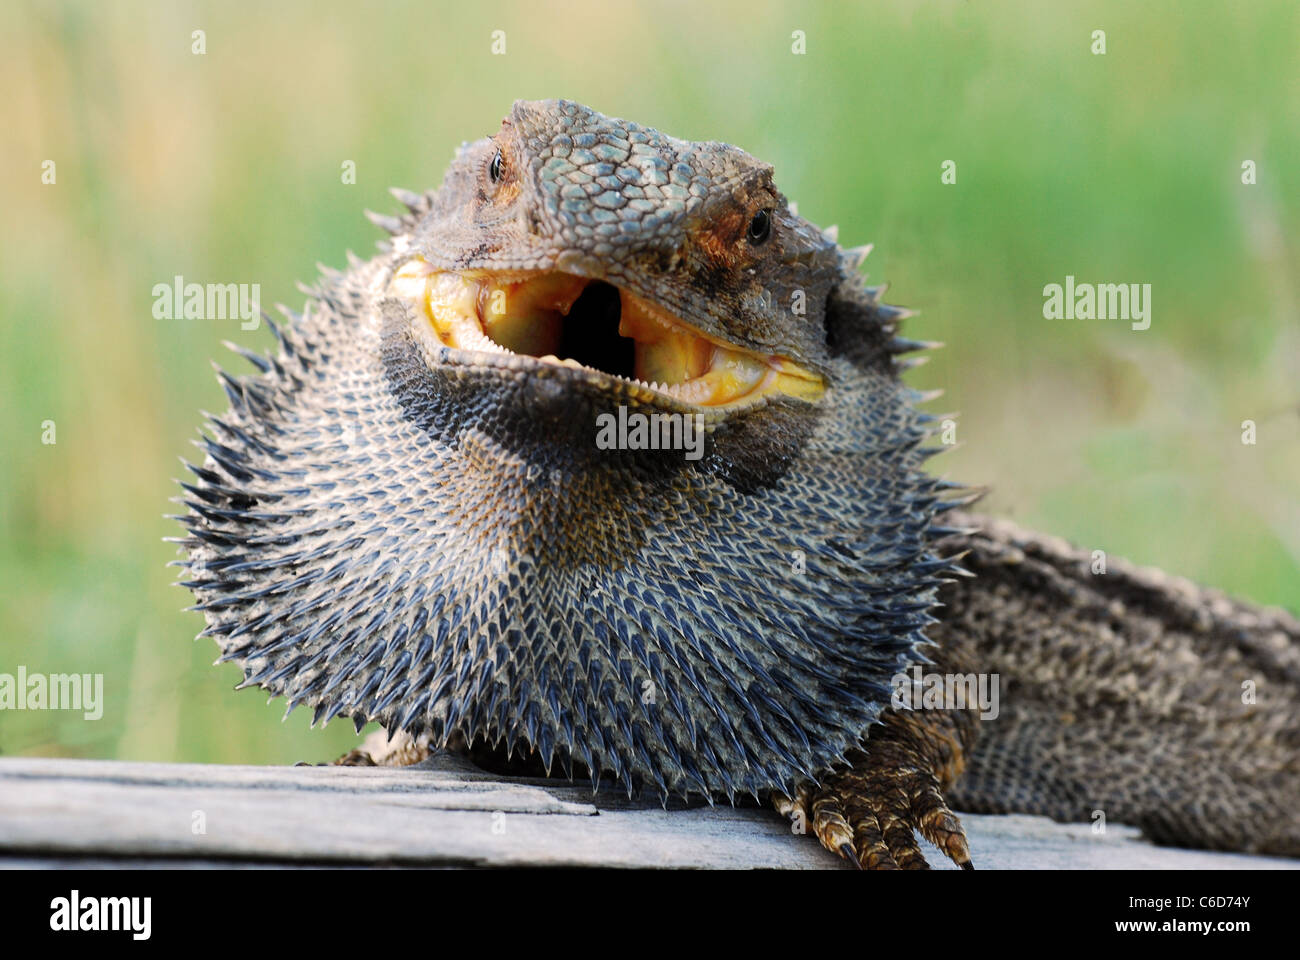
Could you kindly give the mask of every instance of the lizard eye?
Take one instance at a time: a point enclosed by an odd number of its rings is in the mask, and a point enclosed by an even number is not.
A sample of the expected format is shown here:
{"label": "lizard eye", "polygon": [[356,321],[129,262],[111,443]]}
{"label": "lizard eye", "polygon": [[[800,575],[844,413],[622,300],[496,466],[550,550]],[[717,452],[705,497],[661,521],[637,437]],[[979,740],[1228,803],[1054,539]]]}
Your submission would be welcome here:
{"label": "lizard eye", "polygon": [[762,244],[769,238],[771,230],[771,219],[770,212],[765,209],[757,212],[752,219],[748,227],[747,236],[749,243],[756,246]]}
{"label": "lizard eye", "polygon": [[493,183],[497,183],[501,180],[504,170],[504,159],[499,148],[495,154],[489,166],[489,177]]}

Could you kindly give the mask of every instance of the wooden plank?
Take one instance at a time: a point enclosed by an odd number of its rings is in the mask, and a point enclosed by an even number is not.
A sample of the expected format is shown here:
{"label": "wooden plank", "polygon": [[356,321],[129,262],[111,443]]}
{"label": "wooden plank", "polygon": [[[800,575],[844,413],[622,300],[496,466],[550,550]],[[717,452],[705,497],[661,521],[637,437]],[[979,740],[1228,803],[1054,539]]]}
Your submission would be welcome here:
{"label": "wooden plank", "polygon": [[[574,866],[737,868],[838,868],[843,863],[766,809],[674,805],[672,809],[630,802],[623,796],[559,782],[497,777],[445,757],[408,768],[256,767],[0,758],[0,865],[17,867],[119,865],[206,866],[221,865]],[[978,867],[1299,867],[1296,861],[1156,848],[1139,840],[1133,829],[1113,826],[1100,838],[1086,825],[1060,825],[1035,817],[982,817],[963,817]],[[951,866],[932,848],[926,854],[935,867]]]}

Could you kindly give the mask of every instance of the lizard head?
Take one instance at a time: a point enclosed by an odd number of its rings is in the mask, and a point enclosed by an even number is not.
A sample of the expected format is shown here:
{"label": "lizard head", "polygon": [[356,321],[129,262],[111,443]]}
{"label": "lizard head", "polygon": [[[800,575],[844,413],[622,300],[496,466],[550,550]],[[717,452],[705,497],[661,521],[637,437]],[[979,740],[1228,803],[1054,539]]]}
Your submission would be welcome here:
{"label": "lizard head", "polygon": [[[446,743],[484,741],[564,766],[676,793],[735,794],[790,787],[844,757],[886,703],[891,675],[915,657],[946,562],[928,554],[929,530],[945,488],[921,470],[928,425],[894,358],[917,345],[893,336],[897,314],[856,276],[861,256],[797,215],[773,184],[771,168],[727,144],[687,142],[562,101],[517,104],[496,135],[463,147],[438,191],[396,194],[411,214],[371,217],[393,235],[376,258],[323,274],[303,314],[290,312],[275,357],[240,350],[260,373],[221,377],[231,410],[213,418],[185,494],[186,579],[226,660],[240,664],[246,679],[330,719],[342,715]],[[601,447],[599,421],[623,409],[646,417],[687,416],[708,433],[697,458],[656,444]]]}
{"label": "lizard head", "polygon": [[538,371],[590,393],[602,391],[668,411],[709,413],[711,420],[785,396],[816,404],[824,391],[828,368],[824,310],[839,267],[840,253],[832,237],[794,213],[773,182],[772,167],[727,144],[686,142],[566,101],[517,102],[497,133],[461,148],[432,204],[405,238],[393,290],[418,303],[447,351],[439,356],[445,364],[500,364],[514,371]]}

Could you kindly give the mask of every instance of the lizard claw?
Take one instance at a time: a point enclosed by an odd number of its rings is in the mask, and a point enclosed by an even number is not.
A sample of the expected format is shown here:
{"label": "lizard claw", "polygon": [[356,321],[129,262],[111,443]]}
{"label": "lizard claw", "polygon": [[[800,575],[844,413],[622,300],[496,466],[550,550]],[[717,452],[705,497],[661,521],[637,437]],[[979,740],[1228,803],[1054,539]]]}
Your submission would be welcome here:
{"label": "lizard claw", "polygon": [[973,869],[965,830],[942,796],[941,775],[960,769],[960,756],[951,752],[961,739],[947,735],[945,725],[952,722],[952,716],[891,715],[863,742],[861,750],[850,752],[850,768],[829,773],[818,784],[802,783],[793,797],[773,796],[777,810],[801,824],[808,824],[824,847],[864,869],[929,869],[916,836],[921,836],[963,869]]}
{"label": "lizard claw", "polygon": [[328,765],[353,766],[378,766],[370,752],[362,748],[354,748]]}
{"label": "lizard claw", "polygon": [[858,867],[872,870],[929,869],[917,839],[918,833],[964,869],[973,869],[966,837],[959,820],[942,799],[933,776],[914,769],[880,772],[856,768],[826,777],[821,786],[803,791],[797,799],[776,798],[777,810],[790,817],[802,817],[823,846]]}

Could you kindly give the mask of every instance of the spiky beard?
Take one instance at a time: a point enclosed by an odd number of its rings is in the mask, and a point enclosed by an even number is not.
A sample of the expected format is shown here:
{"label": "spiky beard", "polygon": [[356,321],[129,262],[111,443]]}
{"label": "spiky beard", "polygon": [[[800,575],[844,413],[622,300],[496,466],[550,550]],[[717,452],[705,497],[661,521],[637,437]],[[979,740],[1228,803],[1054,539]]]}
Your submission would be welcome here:
{"label": "spiky beard", "polygon": [[712,423],[703,458],[691,463],[677,451],[608,451],[593,444],[598,414],[641,401],[606,390],[576,389],[524,370],[450,363],[410,302],[377,298],[393,274],[382,258],[324,282],[305,316],[292,316],[275,358],[254,358],[261,375],[222,378],[232,406],[201,443],[207,458],[186,489],[188,580],[224,660],[240,664],[246,681],[314,709],[313,723],[341,715],[430,738],[433,745],[478,741],[528,753],[571,776],[575,767],[661,794],[756,795],[823,772],[857,742],[888,701],[890,677],[918,658],[936,586],[949,564],[929,554],[927,538],[940,486],[920,471],[925,420],[891,376],[835,361],[831,389],[817,405],[782,398]]}

